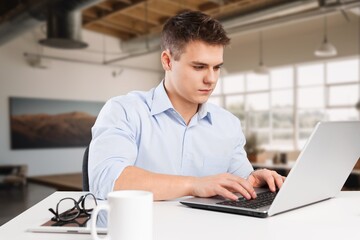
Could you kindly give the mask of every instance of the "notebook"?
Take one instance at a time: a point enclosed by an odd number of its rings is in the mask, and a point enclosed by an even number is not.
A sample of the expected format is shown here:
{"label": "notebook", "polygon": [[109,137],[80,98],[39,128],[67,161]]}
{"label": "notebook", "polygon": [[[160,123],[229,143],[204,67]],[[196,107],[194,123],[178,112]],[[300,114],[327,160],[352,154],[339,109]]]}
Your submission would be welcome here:
{"label": "notebook", "polygon": [[[180,201],[181,204],[196,208],[226,212],[259,217],[267,217],[312,204],[332,198],[340,191],[355,165],[360,156],[360,121],[346,122],[319,122],[316,126],[287,177],[282,187],[277,192],[272,194],[273,199],[272,202],[265,206],[245,206],[249,201],[240,196],[238,201],[233,201],[227,200],[221,197],[203,198],[191,198]],[[258,196],[264,194],[270,190],[264,189],[256,189]],[[245,201],[245,205],[241,203]],[[236,205],[242,205],[241,207]]]}
{"label": "notebook", "polygon": [[[28,231],[33,232],[55,233],[86,234],[91,234],[91,217],[81,215],[74,220],[69,222],[58,222],[48,219],[38,225],[32,226],[26,230]],[[97,223],[96,221],[97,231],[98,234],[107,234],[107,212],[102,211],[98,214]],[[99,204],[101,204],[105,201],[98,201]]]}

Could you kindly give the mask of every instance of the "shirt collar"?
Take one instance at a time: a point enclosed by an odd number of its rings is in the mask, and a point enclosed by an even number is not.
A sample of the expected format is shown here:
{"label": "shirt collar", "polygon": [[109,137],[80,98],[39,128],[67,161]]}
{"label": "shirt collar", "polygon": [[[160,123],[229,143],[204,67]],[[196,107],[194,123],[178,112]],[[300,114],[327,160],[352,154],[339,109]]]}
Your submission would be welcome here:
{"label": "shirt collar", "polygon": [[204,104],[201,104],[198,110],[198,116],[199,120],[204,119],[208,120],[209,123],[212,124],[211,112],[209,110],[209,105],[206,103],[202,103]]}
{"label": "shirt collar", "polygon": [[[150,105],[151,111],[150,110],[151,115],[155,115],[166,111],[170,109],[171,109],[175,110],[166,92],[164,85],[164,80],[162,80],[160,84],[155,88],[152,97],[152,103],[148,105]],[[211,112],[209,111],[209,107],[207,103],[205,103],[200,105],[198,112],[198,118],[199,120],[206,119],[212,125]]]}
{"label": "shirt collar", "polygon": [[151,111],[151,115],[155,115],[164,112],[169,109],[174,109],[172,104],[166,92],[164,85],[164,80],[161,81],[161,82],[154,90],[152,98]]}

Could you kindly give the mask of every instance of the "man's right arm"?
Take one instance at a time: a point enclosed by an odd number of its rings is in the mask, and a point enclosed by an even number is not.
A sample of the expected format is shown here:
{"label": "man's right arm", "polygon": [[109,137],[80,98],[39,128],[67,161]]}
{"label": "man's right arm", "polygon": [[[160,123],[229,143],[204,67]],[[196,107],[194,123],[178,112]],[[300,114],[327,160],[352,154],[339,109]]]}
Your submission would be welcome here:
{"label": "man's right arm", "polygon": [[248,199],[256,197],[256,193],[250,183],[245,179],[227,173],[204,177],[179,176],[153,173],[137,167],[131,166],[127,166],[122,172],[115,182],[114,189],[112,190],[120,190],[131,189],[151,191],[154,195],[154,200],[164,200],[173,199],[185,196],[209,197],[219,195],[229,199],[236,200],[239,198],[232,192],[238,192]]}
{"label": "man's right arm", "polygon": [[90,145],[89,160],[89,172],[90,190],[100,198],[106,198],[107,193],[114,190],[127,189],[147,190],[153,192],[155,200],[163,200],[172,199],[184,196],[191,196],[208,197],[219,195],[231,199],[237,199],[237,196],[232,192],[238,192],[247,197],[250,192],[254,198],[254,190],[246,179],[227,173],[205,177],[196,177],[171,175],[154,173],[134,166],[137,157],[136,132],[136,120],[125,106],[132,106],[131,99],[117,98],[107,102],[101,111],[92,130],[93,138]]}

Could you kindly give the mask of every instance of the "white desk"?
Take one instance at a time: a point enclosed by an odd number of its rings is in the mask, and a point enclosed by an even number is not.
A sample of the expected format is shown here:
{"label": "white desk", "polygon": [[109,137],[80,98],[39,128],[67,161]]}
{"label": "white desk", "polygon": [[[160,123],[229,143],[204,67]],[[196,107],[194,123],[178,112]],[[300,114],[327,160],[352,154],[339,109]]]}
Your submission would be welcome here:
{"label": "white desk", "polygon": [[[341,192],[336,198],[303,208],[295,210],[265,219],[256,218],[238,215],[194,209],[183,206],[176,201],[154,202],[154,240],[181,240],[202,239],[206,240],[233,239],[250,239],[254,240],[261,239],[274,239],[278,240],[285,239],[337,239],[356,240],[360,239],[360,192]],[[33,233],[25,231],[27,228],[38,225],[49,219],[51,214],[47,209],[55,206],[59,199],[70,196],[76,198],[84,193],[79,192],[56,192],[34,206],[0,227],[0,239],[31,240],[63,240],[67,239],[76,240],[91,239],[91,236],[86,234],[75,234]]]}

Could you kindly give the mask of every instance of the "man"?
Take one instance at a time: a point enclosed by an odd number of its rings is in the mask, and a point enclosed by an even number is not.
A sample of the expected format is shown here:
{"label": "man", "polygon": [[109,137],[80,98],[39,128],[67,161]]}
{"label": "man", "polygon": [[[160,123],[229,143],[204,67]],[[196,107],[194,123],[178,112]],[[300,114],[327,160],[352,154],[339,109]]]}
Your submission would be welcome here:
{"label": "man", "polygon": [[131,189],[140,189],[153,192],[155,200],[167,200],[189,195],[203,197],[219,195],[235,201],[238,197],[233,193],[237,192],[249,199],[257,197],[254,188],[267,184],[272,192],[283,185],[284,178],[275,172],[266,169],[254,171],[246,156],[244,149],[245,140],[239,119],[222,108],[206,103],[216,85],[223,62],[224,47],[229,44],[230,40],[219,22],[200,12],[185,12],[169,19],[164,26],[161,40],[162,45],[161,62],[165,72],[165,78],[157,87],[147,92],[132,92],[125,96],[116,97],[108,101],[102,109],[92,130],[93,137],[90,147],[89,169],[90,189],[97,197],[106,198],[107,193],[114,190]]}

